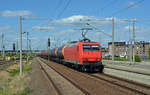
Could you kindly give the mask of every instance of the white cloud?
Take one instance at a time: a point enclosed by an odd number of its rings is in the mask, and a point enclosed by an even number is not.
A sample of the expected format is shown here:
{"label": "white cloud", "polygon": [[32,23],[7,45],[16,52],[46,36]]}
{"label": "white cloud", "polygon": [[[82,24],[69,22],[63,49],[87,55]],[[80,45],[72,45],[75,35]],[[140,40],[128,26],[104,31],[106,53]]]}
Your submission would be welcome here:
{"label": "white cloud", "polygon": [[[111,18],[99,18],[92,16],[87,16],[79,15],[76,15],[72,16],[65,18],[57,20],[52,21],[49,25],[62,25],[67,26],[65,25],[69,26],[67,25],[71,26],[80,27],[90,27],[86,24],[89,23],[94,26],[97,27],[111,25],[112,24],[111,20],[113,19]],[[114,18],[115,19],[115,23],[126,23],[120,20],[120,19]]]}
{"label": "white cloud", "polygon": [[13,27],[7,26],[0,26],[0,31],[4,33],[8,32],[6,33],[11,32],[15,33],[16,31],[13,29],[11,28]]}
{"label": "white cloud", "polygon": [[[52,21],[52,23],[51,23],[52,25],[75,25],[75,26],[78,26],[78,25],[83,25],[84,23],[82,22],[83,20],[88,20],[88,19],[91,19],[91,17],[88,16],[76,15],[75,16],[67,17],[67,18],[63,18],[64,19],[54,20],[54,21]],[[81,21],[82,20],[82,21]]]}
{"label": "white cloud", "polygon": [[0,26],[0,31],[7,31],[11,29],[11,27],[9,26]]}
{"label": "white cloud", "polygon": [[53,35],[58,36],[69,35],[73,33],[77,33],[77,31],[76,30],[68,29],[70,30],[59,31],[61,32],[57,32]]}
{"label": "white cloud", "polygon": [[[130,27],[128,26],[130,25],[128,25],[124,27],[125,30],[129,30],[129,28],[130,28],[131,32],[133,28],[133,27],[131,24]],[[140,30],[140,27],[135,26],[135,30]]]}
{"label": "white cloud", "polygon": [[131,8],[135,8],[139,7],[139,4],[137,2],[131,1],[129,1],[125,3],[125,6],[134,6]]}
{"label": "white cloud", "polygon": [[32,13],[32,12],[25,10],[14,11],[6,10],[7,11],[0,12],[0,15],[5,17],[16,16],[25,16],[33,14]]}
{"label": "white cloud", "polygon": [[38,26],[34,26],[33,25],[32,30],[41,31],[45,31],[54,30],[54,27],[44,27]]}

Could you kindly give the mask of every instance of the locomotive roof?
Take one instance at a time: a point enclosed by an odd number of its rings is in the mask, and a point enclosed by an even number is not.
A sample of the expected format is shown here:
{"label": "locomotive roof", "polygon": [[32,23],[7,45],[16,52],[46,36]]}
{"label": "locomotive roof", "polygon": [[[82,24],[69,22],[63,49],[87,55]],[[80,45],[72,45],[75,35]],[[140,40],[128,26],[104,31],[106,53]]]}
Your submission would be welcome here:
{"label": "locomotive roof", "polygon": [[80,41],[72,41],[67,43],[71,44],[80,42],[87,43],[98,43],[93,41],[88,42]]}

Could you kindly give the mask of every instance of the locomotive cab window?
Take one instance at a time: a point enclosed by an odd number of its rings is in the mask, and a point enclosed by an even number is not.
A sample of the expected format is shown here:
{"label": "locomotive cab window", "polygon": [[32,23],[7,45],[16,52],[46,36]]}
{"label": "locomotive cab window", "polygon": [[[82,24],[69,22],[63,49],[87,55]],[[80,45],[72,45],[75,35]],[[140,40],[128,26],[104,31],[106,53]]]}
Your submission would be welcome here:
{"label": "locomotive cab window", "polygon": [[99,45],[83,45],[83,51],[99,51]]}

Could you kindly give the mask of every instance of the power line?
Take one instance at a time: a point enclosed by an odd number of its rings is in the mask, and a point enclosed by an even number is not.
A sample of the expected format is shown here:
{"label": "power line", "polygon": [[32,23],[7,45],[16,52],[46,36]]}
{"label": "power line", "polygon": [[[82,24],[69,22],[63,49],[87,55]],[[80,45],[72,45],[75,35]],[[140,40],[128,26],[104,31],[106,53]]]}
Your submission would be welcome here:
{"label": "power line", "polygon": [[[47,19],[49,18],[41,18],[43,17],[39,18],[35,18],[31,17],[33,18],[29,17],[31,18],[23,18],[23,20],[45,20],[45,21],[35,26],[41,26],[45,24],[50,22],[51,21],[53,20],[51,18]],[[55,12],[53,13],[55,14],[57,10],[58,10],[61,5],[63,1],[64,0],[59,0],[59,1],[56,7],[55,8]],[[28,29],[28,31],[32,30],[32,28],[30,29]],[[54,16],[55,16],[56,15],[54,15]]]}
{"label": "power line", "polygon": [[112,5],[117,3],[116,2],[119,0],[111,0],[113,1],[109,0],[111,1],[107,3],[100,9],[101,13],[101,17],[103,14],[104,9],[106,9]]}
{"label": "power line", "polygon": [[61,16],[70,4],[71,2],[71,0],[68,0],[67,4],[66,2],[66,5],[60,13],[61,14],[58,14],[57,18],[61,17]]}
{"label": "power line", "polygon": [[[62,15],[69,5],[71,1],[72,0],[69,0],[66,5],[60,13],[61,14],[57,14],[59,15],[55,17],[57,18],[60,17]],[[46,23],[50,23],[48,22],[52,21],[52,19],[48,19],[44,22],[37,25],[40,26],[41,26],[45,24]],[[62,4],[63,0],[60,0],[60,1],[57,6],[56,8],[58,8],[55,10],[58,10],[59,6]],[[32,30],[31,28],[30,30]],[[29,31],[29,30],[28,29],[28,31]]]}
{"label": "power line", "polygon": [[103,10],[107,8],[109,7],[107,6],[111,7],[108,5],[111,5],[117,2],[119,0],[113,0],[111,1],[106,4],[104,4],[106,5],[102,7],[101,10]]}
{"label": "power line", "polygon": [[93,28],[99,32],[100,32],[107,36],[112,37],[112,35],[108,34],[94,26],[88,23],[86,23],[87,25]]}
{"label": "power line", "polygon": [[58,12],[55,12],[59,9],[63,2],[63,0],[59,0],[58,4],[56,5],[54,13],[53,14],[55,15],[53,15],[55,19],[56,15],[57,17],[56,13]]}
{"label": "power line", "polygon": [[113,16],[127,10],[128,9],[129,9],[143,2],[145,0],[141,0],[137,2],[128,6],[128,7],[121,9],[111,14],[113,15],[110,16]]}

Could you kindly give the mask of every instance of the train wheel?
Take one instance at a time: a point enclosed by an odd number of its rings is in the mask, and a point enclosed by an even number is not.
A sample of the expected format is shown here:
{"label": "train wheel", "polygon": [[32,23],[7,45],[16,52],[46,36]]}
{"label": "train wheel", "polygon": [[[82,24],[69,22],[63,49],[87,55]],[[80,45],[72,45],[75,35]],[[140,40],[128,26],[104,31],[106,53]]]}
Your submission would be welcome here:
{"label": "train wheel", "polygon": [[104,66],[102,64],[99,69],[99,72],[102,73],[103,73]]}
{"label": "train wheel", "polygon": [[82,72],[85,72],[89,70],[84,66],[81,67]]}

